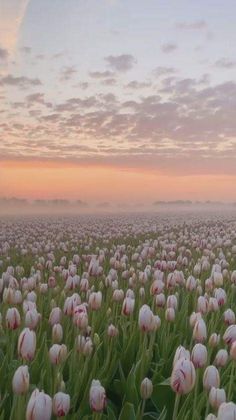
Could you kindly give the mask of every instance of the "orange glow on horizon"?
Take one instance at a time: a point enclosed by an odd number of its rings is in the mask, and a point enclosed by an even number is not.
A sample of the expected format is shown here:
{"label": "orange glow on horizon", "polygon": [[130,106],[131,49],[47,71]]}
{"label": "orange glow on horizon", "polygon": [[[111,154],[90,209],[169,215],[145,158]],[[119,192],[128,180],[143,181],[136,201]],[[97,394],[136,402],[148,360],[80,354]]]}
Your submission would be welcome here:
{"label": "orange glow on horizon", "polygon": [[174,200],[179,199],[235,201],[234,186],[236,182],[236,176],[218,175],[196,175],[187,176],[161,175],[149,170],[131,170],[117,169],[113,167],[91,166],[79,166],[67,163],[59,164],[55,162],[16,162],[2,162],[0,166],[0,196],[36,199],[52,199],[56,198],[79,199],[90,202],[104,201],[119,202],[140,202],[147,205],[156,200]]}

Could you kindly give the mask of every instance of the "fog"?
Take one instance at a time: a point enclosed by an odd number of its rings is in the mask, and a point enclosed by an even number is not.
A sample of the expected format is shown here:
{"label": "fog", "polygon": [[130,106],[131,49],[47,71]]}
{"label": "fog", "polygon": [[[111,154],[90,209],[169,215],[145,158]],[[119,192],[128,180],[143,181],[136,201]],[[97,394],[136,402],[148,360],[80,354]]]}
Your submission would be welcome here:
{"label": "fog", "polygon": [[0,215],[26,215],[43,214],[47,215],[54,214],[81,214],[108,213],[131,212],[148,212],[161,213],[166,212],[170,213],[187,212],[210,212],[214,211],[221,212],[236,211],[236,202],[229,203],[206,201],[208,202],[198,201],[181,200],[169,201],[155,201],[152,203],[116,203],[106,202],[88,203],[81,200],[70,201],[64,199],[42,200],[36,200],[32,201],[25,199],[13,198],[0,198]]}

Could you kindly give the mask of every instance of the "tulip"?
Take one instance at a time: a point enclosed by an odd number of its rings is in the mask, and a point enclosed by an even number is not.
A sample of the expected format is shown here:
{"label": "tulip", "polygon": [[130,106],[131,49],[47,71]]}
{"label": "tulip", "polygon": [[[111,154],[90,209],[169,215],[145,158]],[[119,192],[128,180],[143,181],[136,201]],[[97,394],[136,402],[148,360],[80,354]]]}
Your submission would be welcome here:
{"label": "tulip", "polygon": [[62,324],[54,324],[52,330],[52,339],[53,343],[60,343],[62,341],[63,335],[63,329],[61,325]]}
{"label": "tulip", "polygon": [[188,291],[192,291],[196,289],[197,285],[196,279],[192,276],[189,276],[186,282],[186,288]]}
{"label": "tulip", "polygon": [[193,338],[198,342],[203,342],[206,340],[207,336],[207,331],[205,322],[203,319],[199,319],[201,320],[196,321],[193,331]]}
{"label": "tulip", "polygon": [[123,315],[125,315],[127,316],[132,314],[134,310],[135,301],[134,299],[129,297],[125,297],[124,302],[123,300],[122,311]]}
{"label": "tulip", "polygon": [[51,348],[49,350],[49,357],[52,364],[57,365],[64,362],[67,356],[67,348],[65,344],[60,344],[62,345],[57,344],[53,344]]}
{"label": "tulip", "polygon": [[195,384],[196,376],[196,374],[195,369],[193,363],[189,360],[184,358],[180,358],[176,363],[173,368],[171,376],[171,386],[174,392],[178,394],[186,394],[190,392],[193,388]]}
{"label": "tulip", "polygon": [[99,292],[92,292],[89,297],[89,302],[88,300],[89,305],[92,310],[96,310],[100,309],[102,302],[102,295],[101,291],[97,291]]}
{"label": "tulip", "polygon": [[225,290],[221,288],[219,288],[214,290],[214,295],[217,300],[217,301],[219,305],[219,306],[223,306],[226,302],[227,300],[227,296]]}
{"label": "tulip", "polygon": [[118,302],[119,302],[123,301],[124,297],[124,291],[121,289],[116,289],[115,291],[114,289],[113,296],[113,301]]}
{"label": "tulip", "polygon": [[36,328],[39,321],[41,317],[39,313],[38,313],[36,309],[32,309],[28,311],[27,311],[25,315],[25,326],[31,328],[29,329],[34,329]]}
{"label": "tulip", "polygon": [[229,356],[227,350],[223,349],[221,349],[217,352],[214,363],[216,366],[217,367],[223,367],[227,364]]}
{"label": "tulip", "polygon": [[152,381],[148,378],[144,378],[142,382],[141,381],[140,391],[141,397],[143,400],[147,400],[147,399],[151,398],[151,396],[153,392],[153,386]]}
{"label": "tulip", "polygon": [[224,321],[226,325],[230,325],[235,324],[235,316],[234,312],[230,309],[228,309],[224,312],[223,317]]}
{"label": "tulip", "polygon": [[51,326],[55,325],[56,324],[60,324],[61,322],[62,315],[62,311],[61,308],[58,307],[54,307],[51,312],[49,318],[49,322]]}
{"label": "tulip", "polygon": [[93,343],[90,337],[86,337],[79,335],[77,338],[76,343],[76,347],[78,352],[84,354],[82,355],[88,356],[92,354],[93,348]]}
{"label": "tulip", "polygon": [[196,322],[202,318],[202,314],[199,312],[195,313],[197,312],[193,312],[190,317],[190,318],[189,322],[191,327],[193,328],[194,327]]}
{"label": "tulip", "polygon": [[165,317],[166,321],[170,322],[174,322],[175,320],[175,312],[174,308],[167,308],[165,312]]}
{"label": "tulip", "polygon": [[217,312],[219,310],[219,306],[218,302],[216,298],[210,297],[208,305],[208,312]]}
{"label": "tulip", "polygon": [[144,332],[146,331],[147,332],[152,330],[153,318],[154,317],[153,313],[148,305],[144,305],[140,308],[139,313],[139,321],[138,319],[139,324],[139,328]]}
{"label": "tulip", "polygon": [[207,362],[207,347],[200,343],[196,343],[192,350],[191,356],[191,360],[196,368],[201,368],[205,366]]}
{"label": "tulip", "polygon": [[49,420],[51,419],[52,409],[52,400],[49,395],[45,394],[42,390],[40,393],[38,389],[32,392],[32,393],[28,403],[26,413],[26,420]]}
{"label": "tulip", "polygon": [[205,420],[217,420],[217,418],[214,414],[210,413],[211,414],[208,414]]}
{"label": "tulip", "polygon": [[208,310],[208,300],[203,296],[199,296],[198,298],[197,307],[197,311],[201,313],[202,314],[206,314]]}
{"label": "tulip", "polygon": [[173,362],[173,367],[179,359],[183,358],[191,360],[190,359],[190,354],[189,350],[187,350],[182,346],[180,345],[176,350]]}
{"label": "tulip", "polygon": [[218,335],[215,333],[214,333],[209,337],[209,341],[208,342],[210,347],[214,348],[215,347],[219,344],[220,339],[220,335]]}
{"label": "tulip", "polygon": [[223,402],[220,406],[218,412],[217,420],[232,420],[236,418],[236,404],[235,404],[232,402],[227,402],[229,403]]}
{"label": "tulip", "polygon": [[19,336],[18,341],[18,354],[25,360],[31,361],[34,357],[36,348],[36,333],[28,328],[24,328],[24,329]]}
{"label": "tulip", "polygon": [[162,307],[162,309],[165,305],[166,301],[165,295],[162,293],[158,294],[155,297],[155,303],[158,307]]}
{"label": "tulip", "polygon": [[8,308],[7,312],[6,313],[6,327],[9,329],[15,330],[16,329],[20,326],[21,320],[20,314],[17,308]]}
{"label": "tulip", "polygon": [[53,398],[53,404],[52,402],[53,408],[53,414],[58,417],[62,417],[67,415],[69,411],[70,407],[70,397],[69,395],[62,392],[59,392],[55,394]]}
{"label": "tulip", "polygon": [[203,377],[203,384],[204,388],[208,391],[213,387],[218,388],[220,384],[220,378],[219,373],[216,367],[212,365],[209,365],[205,370]]}
{"label": "tulip", "polygon": [[170,295],[169,297],[168,295],[167,302],[167,308],[173,308],[175,310],[177,309],[178,305],[177,297],[174,295]]}
{"label": "tulip", "polygon": [[218,409],[221,404],[225,402],[226,402],[226,394],[224,389],[223,389],[212,387],[210,390],[209,397],[209,401],[212,407],[216,409]]}
{"label": "tulip", "polygon": [[21,366],[15,371],[12,382],[12,386],[14,394],[18,395],[25,394],[28,392],[29,386],[29,377],[28,366],[26,365],[22,366]]}
{"label": "tulip", "polygon": [[119,333],[118,329],[112,324],[110,324],[108,328],[108,329],[107,333],[109,337],[116,337]]}
{"label": "tulip", "polygon": [[93,380],[90,388],[89,397],[90,406],[93,412],[101,412],[105,408],[107,403],[106,399],[106,395],[104,387],[101,384],[99,380]]}
{"label": "tulip", "polygon": [[223,339],[226,344],[231,345],[235,340],[236,342],[236,325],[234,324],[232,325],[230,325],[226,330],[223,336]]}

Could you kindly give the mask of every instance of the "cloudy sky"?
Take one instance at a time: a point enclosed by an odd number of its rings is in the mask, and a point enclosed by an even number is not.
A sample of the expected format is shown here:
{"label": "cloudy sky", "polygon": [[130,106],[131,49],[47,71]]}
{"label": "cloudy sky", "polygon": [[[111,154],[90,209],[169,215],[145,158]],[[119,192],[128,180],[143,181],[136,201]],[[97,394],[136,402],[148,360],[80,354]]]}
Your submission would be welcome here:
{"label": "cloudy sky", "polygon": [[236,33],[235,24],[236,0],[147,0],[0,0],[0,196],[10,197],[83,199],[87,201],[136,202],[183,199],[236,201]]}

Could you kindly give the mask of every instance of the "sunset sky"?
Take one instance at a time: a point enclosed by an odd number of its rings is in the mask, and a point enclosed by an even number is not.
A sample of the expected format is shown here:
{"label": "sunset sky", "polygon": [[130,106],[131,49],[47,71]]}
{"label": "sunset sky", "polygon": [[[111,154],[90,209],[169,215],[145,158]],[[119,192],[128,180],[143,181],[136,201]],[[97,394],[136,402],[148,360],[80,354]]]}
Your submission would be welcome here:
{"label": "sunset sky", "polygon": [[0,196],[34,199],[67,198],[83,200],[87,202],[138,203],[179,199],[236,201],[236,31],[235,26],[236,0],[60,0],[0,0]]}

